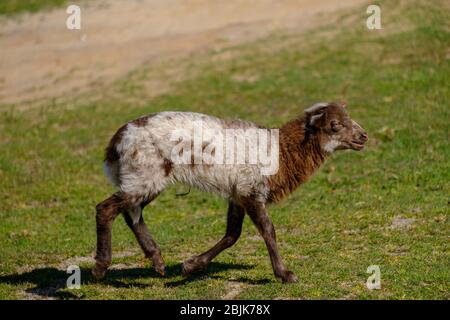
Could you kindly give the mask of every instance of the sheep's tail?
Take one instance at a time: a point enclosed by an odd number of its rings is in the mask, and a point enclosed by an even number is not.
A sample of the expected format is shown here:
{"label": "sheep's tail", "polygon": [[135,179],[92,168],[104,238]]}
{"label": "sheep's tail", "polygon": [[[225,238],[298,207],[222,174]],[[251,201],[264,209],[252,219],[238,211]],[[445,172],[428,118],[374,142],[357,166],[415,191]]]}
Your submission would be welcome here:
{"label": "sheep's tail", "polygon": [[119,187],[120,183],[120,155],[117,149],[117,146],[120,142],[125,131],[126,131],[128,124],[124,124],[121,128],[120,127],[110,140],[108,145],[105,150],[104,166],[104,172],[108,179],[114,186]]}
{"label": "sheep's tail", "polygon": [[119,163],[116,161],[112,163],[107,160],[105,160],[103,166],[104,173],[108,179],[114,186],[118,187],[120,183],[119,176]]}

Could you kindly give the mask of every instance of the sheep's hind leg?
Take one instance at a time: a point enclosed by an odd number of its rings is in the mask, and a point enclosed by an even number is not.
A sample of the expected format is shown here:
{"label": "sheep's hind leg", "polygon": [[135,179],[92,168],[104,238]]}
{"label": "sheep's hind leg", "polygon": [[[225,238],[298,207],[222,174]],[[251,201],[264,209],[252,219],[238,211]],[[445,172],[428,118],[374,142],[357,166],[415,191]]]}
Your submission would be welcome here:
{"label": "sheep's hind leg", "polygon": [[96,264],[92,272],[93,277],[98,280],[104,278],[105,275],[108,268],[111,264],[112,257],[111,252],[111,239],[112,225],[115,218],[122,212],[123,212],[126,205],[126,195],[120,192],[118,192],[100,203],[96,207],[96,219],[97,239]]}
{"label": "sheep's hind leg", "polygon": [[[125,220],[127,224],[133,232],[140,246],[144,252],[145,256],[151,259],[154,267],[156,271],[162,275],[164,275],[165,265],[161,255],[161,252],[159,247],[152,237],[144,221],[142,214],[141,214],[137,223],[134,223],[129,213],[124,214]],[[141,205],[141,210],[151,201],[150,199]]]}
{"label": "sheep's hind leg", "polygon": [[187,275],[194,272],[204,269],[210,262],[213,259],[220,253],[224,250],[230,247],[237,241],[240,236],[242,228],[243,221],[245,214],[245,209],[241,206],[233,202],[230,202],[227,217],[227,227],[225,236],[213,247],[209,250],[198,256],[195,256],[185,261],[182,266],[182,271],[183,275]]}

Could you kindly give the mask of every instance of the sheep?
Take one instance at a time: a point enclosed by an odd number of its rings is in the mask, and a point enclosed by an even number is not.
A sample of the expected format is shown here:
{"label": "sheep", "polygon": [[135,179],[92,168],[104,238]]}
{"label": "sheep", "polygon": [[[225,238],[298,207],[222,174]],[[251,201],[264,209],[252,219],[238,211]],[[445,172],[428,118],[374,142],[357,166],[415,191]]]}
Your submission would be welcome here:
{"label": "sheep", "polygon": [[[237,120],[223,120],[204,114],[188,112],[161,112],[141,117],[125,124],[115,133],[105,151],[104,170],[109,179],[119,190],[96,206],[97,249],[95,266],[91,271],[95,279],[102,279],[111,263],[111,229],[114,220],[121,212],[147,258],[151,259],[154,269],[164,276],[165,265],[159,247],[151,235],[143,219],[142,210],[169,185],[179,182],[204,191],[218,194],[228,199],[227,225],[225,234],[221,240],[209,250],[182,263],[182,275],[188,275],[203,269],[222,251],[232,246],[240,236],[246,212],[264,240],[269,254],[275,277],[283,282],[291,283],[297,281],[295,274],[286,268],[278,252],[274,227],[268,214],[267,205],[278,202],[290,194],[313,174],[335,150],[351,149],[359,151],[363,149],[368,136],[364,129],[348,116],[345,103],[320,102],[306,109],[302,115],[278,129],[268,129],[247,121]],[[224,142],[229,130],[241,143],[235,144],[230,148],[236,161],[237,153],[247,152],[249,156],[240,162],[217,161],[216,155],[222,155],[225,149],[219,142]],[[273,162],[249,161],[258,143],[266,148]],[[186,135],[194,135],[199,123],[201,131],[198,142],[184,139]],[[209,161],[198,161],[198,156],[209,150]],[[259,139],[267,134],[271,139]],[[197,151],[191,149],[197,143]]]}

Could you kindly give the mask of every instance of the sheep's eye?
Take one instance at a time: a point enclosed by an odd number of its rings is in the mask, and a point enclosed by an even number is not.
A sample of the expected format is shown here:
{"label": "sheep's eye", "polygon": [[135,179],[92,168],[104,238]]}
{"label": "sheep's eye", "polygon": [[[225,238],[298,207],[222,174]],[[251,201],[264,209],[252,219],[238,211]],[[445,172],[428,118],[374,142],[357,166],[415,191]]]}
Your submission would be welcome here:
{"label": "sheep's eye", "polygon": [[342,126],[338,121],[334,120],[332,120],[330,124],[331,124],[331,126],[332,130],[336,132],[341,130],[343,128],[343,124]]}

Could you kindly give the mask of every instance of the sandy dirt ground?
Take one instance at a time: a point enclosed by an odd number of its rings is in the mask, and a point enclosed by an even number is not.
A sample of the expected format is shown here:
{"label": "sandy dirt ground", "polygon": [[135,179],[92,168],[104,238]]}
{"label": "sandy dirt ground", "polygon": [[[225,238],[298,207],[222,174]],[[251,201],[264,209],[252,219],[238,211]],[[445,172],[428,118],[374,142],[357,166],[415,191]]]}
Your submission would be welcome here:
{"label": "sandy dirt ground", "polygon": [[32,14],[24,14],[10,18],[0,17],[0,104],[18,104],[36,100],[79,93],[100,85],[105,85],[146,63],[157,63],[166,57],[183,56],[204,50],[218,49],[258,39],[276,31],[287,29],[300,32],[327,22],[327,18],[341,10],[359,6],[367,2],[362,0],[227,0],[100,0],[79,2],[81,9],[81,30],[67,30],[66,25],[67,14],[65,7]]}

